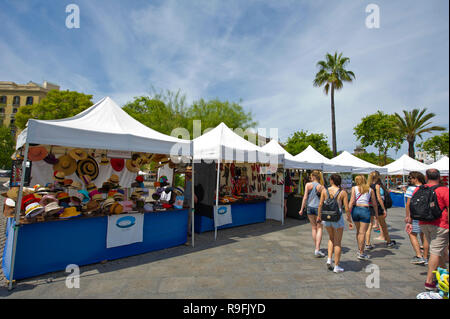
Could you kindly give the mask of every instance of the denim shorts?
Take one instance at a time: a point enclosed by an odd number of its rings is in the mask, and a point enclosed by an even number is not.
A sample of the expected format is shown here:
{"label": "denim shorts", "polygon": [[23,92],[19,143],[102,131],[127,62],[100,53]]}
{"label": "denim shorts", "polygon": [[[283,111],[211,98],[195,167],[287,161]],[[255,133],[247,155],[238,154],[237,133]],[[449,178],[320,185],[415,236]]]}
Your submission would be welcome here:
{"label": "denim shorts", "polygon": [[336,229],[340,228],[344,228],[345,225],[344,220],[343,214],[341,212],[341,216],[340,218],[337,222],[323,221],[324,226],[327,227],[331,227]]}
{"label": "denim shorts", "polygon": [[412,220],[412,230],[411,232],[416,234],[420,234],[421,233],[421,229],[419,225],[419,221],[417,220]]}
{"label": "denim shorts", "polygon": [[351,215],[354,222],[357,222],[370,223],[370,211],[368,207],[363,207],[355,206],[352,211]]}
{"label": "denim shorts", "polygon": [[307,215],[313,215],[317,216],[318,214],[318,208],[312,207],[307,206]]}

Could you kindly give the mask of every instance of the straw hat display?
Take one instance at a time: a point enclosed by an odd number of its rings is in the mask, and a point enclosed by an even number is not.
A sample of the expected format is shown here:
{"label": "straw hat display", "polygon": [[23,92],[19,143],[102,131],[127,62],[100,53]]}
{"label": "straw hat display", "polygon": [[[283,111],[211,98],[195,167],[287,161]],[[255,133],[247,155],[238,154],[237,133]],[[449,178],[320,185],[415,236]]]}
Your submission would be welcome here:
{"label": "straw hat display", "polygon": [[57,163],[53,165],[53,170],[55,171],[62,172],[67,176],[73,174],[77,169],[77,163],[75,159],[68,155],[64,155],[60,157],[59,157]]}
{"label": "straw hat display", "polygon": [[107,154],[102,154],[101,156],[100,165],[108,165],[110,162],[106,155]]}
{"label": "straw hat display", "polygon": [[126,162],[126,167],[130,172],[134,172],[135,173],[139,172],[140,168],[140,166],[138,166],[136,162],[135,163],[132,159],[128,159]]}
{"label": "straw hat display", "polygon": [[47,149],[43,146],[31,146],[30,148],[29,146],[28,156],[28,160],[33,161],[40,161],[47,157],[48,153]]}
{"label": "straw hat display", "polygon": [[99,172],[99,169],[98,164],[94,158],[90,156],[89,155],[86,159],[78,161],[75,170],[78,177],[81,178],[81,176],[88,175],[91,181],[95,180],[98,176]]}
{"label": "straw hat display", "polygon": [[69,154],[74,160],[79,161],[87,159],[88,156],[87,152],[86,152],[82,149],[76,148],[78,149],[71,149],[73,150],[69,151]]}

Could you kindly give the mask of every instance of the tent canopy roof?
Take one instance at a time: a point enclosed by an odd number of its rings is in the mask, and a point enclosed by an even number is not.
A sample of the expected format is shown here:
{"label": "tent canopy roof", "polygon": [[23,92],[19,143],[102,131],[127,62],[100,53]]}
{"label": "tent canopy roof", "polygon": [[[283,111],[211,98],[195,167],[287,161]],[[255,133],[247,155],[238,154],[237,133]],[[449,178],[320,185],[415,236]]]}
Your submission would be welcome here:
{"label": "tent canopy roof", "polygon": [[292,155],[283,148],[276,140],[272,139],[272,140],[261,148],[267,152],[274,154],[283,154],[284,158],[285,168],[291,169],[321,169],[321,167],[319,168],[319,165],[312,164],[304,161],[300,161],[298,160]]}
{"label": "tent canopy roof", "polygon": [[254,162],[278,164],[283,165],[284,156],[280,154],[275,155],[263,150],[262,148],[246,140],[234,132],[222,122],[219,125],[193,140],[193,145],[194,159],[199,160],[216,160],[220,157],[221,160],[244,162]]}
{"label": "tent canopy roof", "polygon": [[400,157],[400,158],[390,164],[383,166],[388,169],[388,174],[391,175],[406,175],[410,173],[412,171],[418,171],[423,173],[427,170],[428,166],[412,158],[405,154]]}
{"label": "tent canopy roof", "polygon": [[448,175],[449,173],[449,157],[445,156],[439,160],[432,164],[428,165],[428,168],[434,168],[439,170],[441,174]]}
{"label": "tent canopy roof", "polygon": [[130,116],[109,97],[105,97],[95,104],[82,112],[70,118],[55,120],[41,120],[29,119],[27,128],[19,135],[16,148],[18,149],[26,143],[32,143],[73,147],[127,151],[192,156],[191,141],[179,139],[156,131],[144,125]]}
{"label": "tent canopy roof", "polygon": [[367,174],[375,170],[379,171],[382,175],[387,173],[387,169],[368,162],[361,159],[353,155],[346,151],[344,151],[339,155],[330,160],[331,164],[352,166],[352,172],[356,173]]}
{"label": "tent canopy roof", "polygon": [[322,169],[326,172],[351,172],[352,168],[345,164],[340,164],[334,163],[329,159],[321,154],[310,145],[303,151],[295,156],[294,155],[295,160],[309,163],[315,166],[314,168],[318,169]]}

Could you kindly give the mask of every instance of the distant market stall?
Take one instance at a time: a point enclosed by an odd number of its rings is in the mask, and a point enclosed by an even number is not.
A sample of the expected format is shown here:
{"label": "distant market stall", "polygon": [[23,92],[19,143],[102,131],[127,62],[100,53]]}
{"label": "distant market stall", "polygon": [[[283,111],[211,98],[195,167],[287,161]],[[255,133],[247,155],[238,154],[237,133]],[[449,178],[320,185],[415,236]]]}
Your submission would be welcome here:
{"label": "distant market stall", "polygon": [[[173,167],[190,164],[192,154],[192,141],[183,140],[162,134],[149,128],[132,118],[107,96],[88,109],[73,117],[59,120],[29,120],[27,128],[19,135],[17,142],[17,157],[23,161],[14,176],[21,187],[14,187],[2,196],[7,196],[5,211],[8,217],[7,233],[2,268],[12,288],[12,279],[20,279],[54,271],[64,270],[68,264],[85,265],[129,256],[182,244],[187,241],[189,207],[183,206],[182,191],[177,198],[175,188],[167,187],[168,181],[159,180],[156,193],[150,194],[143,184],[143,177],[138,175],[140,166],[151,162],[168,163]],[[27,172],[31,174],[27,180]]]}
{"label": "distant market stall", "polygon": [[428,164],[428,168],[434,168],[439,170],[441,174],[441,175],[448,176],[449,174],[449,157],[447,156],[443,156],[441,159],[429,165]]}
{"label": "distant market stall", "polygon": [[[268,218],[282,221],[283,216],[281,195],[276,186],[281,185],[283,161],[284,157],[280,155],[276,155],[265,152],[258,146],[246,140],[234,132],[223,123],[193,140],[193,147],[195,172],[195,192],[199,202],[195,206],[195,231],[199,233],[214,230],[217,238],[217,229],[226,228],[255,223],[263,222]],[[266,209],[268,200],[279,208],[275,210]]]}

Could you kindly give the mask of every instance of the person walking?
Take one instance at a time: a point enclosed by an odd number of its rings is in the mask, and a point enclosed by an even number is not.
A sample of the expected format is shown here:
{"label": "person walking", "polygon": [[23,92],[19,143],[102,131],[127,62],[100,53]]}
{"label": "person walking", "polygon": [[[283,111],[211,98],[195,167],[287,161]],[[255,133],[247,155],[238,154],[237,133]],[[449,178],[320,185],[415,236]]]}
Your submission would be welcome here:
{"label": "person walking", "polygon": [[319,258],[321,257],[325,257],[324,253],[320,251],[321,239],[322,241],[323,227],[321,222],[318,218],[318,208],[319,206],[321,193],[324,188],[323,183],[323,178],[320,172],[315,170],[311,173],[310,178],[310,182],[305,185],[305,194],[302,201],[302,205],[298,215],[303,215],[306,205],[306,212],[312,228],[312,236],[315,249],[314,255]]}
{"label": "person walking", "polygon": [[361,260],[368,260],[370,257],[364,253],[365,236],[370,223],[370,211],[369,206],[371,203],[374,207],[376,217],[378,217],[378,207],[376,203],[376,199],[374,193],[367,183],[365,178],[362,174],[355,177],[355,182],[356,186],[352,187],[352,190],[349,208],[351,212],[352,219],[355,224],[357,232],[356,233],[358,248],[357,258]]}
{"label": "person walking", "polygon": [[[419,172],[414,171],[409,173],[408,177],[408,181],[410,185],[407,189],[405,195],[407,199],[405,210],[406,214],[405,220],[407,233],[408,233],[411,244],[415,252],[415,255],[411,261],[412,264],[423,265],[427,264],[428,251],[429,247],[425,237],[421,231],[418,220],[413,220],[411,217],[410,208],[411,198],[416,188],[421,186],[426,183],[425,176]],[[423,255],[419,243],[418,235],[422,235],[421,238],[423,245]]]}
{"label": "person walking", "polygon": [[[374,192],[376,200],[369,208],[371,211],[371,215],[375,215],[375,211],[374,207],[377,206],[378,214],[377,219],[380,227],[380,231],[382,235],[382,240],[386,241],[386,248],[392,248],[396,246],[396,241],[391,239],[389,234],[388,227],[386,222],[387,214],[387,210],[384,204],[384,196],[388,191],[382,183],[380,174],[378,171],[374,171],[369,174],[368,184]],[[372,247],[368,247],[369,249]]]}
{"label": "person walking", "polygon": [[[345,224],[344,219],[344,213],[345,211],[347,221],[351,230],[353,226],[348,206],[348,196],[346,191],[341,189],[341,177],[337,174],[332,174],[329,181],[330,187],[322,190],[318,211],[318,216],[320,220],[325,200],[329,198],[336,198],[337,203],[341,212],[340,218],[337,222],[323,221],[325,227],[329,235],[328,248],[327,268],[337,273],[344,272],[343,268],[339,266],[341,255],[341,243]],[[334,254],[334,267],[332,266],[332,262],[333,252]]]}
{"label": "person walking", "polygon": [[414,196],[420,189],[423,190],[424,186],[431,187],[436,195],[439,208],[442,212],[440,217],[430,221],[419,221],[419,225],[429,244],[429,253],[428,270],[425,285],[425,289],[430,290],[436,290],[436,284],[433,280],[436,276],[432,273],[439,267],[446,268],[445,262],[448,262],[448,258],[449,232],[449,218],[448,214],[449,206],[449,191],[447,187],[440,185],[440,172],[436,169],[428,169],[426,172],[426,184],[415,189],[412,199],[414,201]]}

